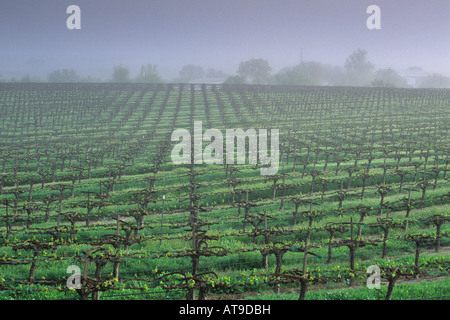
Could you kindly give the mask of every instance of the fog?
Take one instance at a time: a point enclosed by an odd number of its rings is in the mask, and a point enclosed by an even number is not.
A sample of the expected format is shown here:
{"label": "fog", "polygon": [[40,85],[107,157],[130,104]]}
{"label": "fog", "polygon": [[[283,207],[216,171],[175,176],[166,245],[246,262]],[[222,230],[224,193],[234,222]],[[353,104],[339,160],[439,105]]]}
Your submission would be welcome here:
{"label": "fog", "polygon": [[[350,55],[359,48],[366,50],[368,59],[374,66],[374,70],[388,68],[402,71],[416,65],[429,73],[439,73],[450,77],[450,2],[446,0],[399,0],[395,1],[379,0],[314,1],[286,0],[192,0],[188,1],[174,0],[130,1],[104,0],[48,1],[19,0],[15,1],[3,1],[0,6],[0,79],[19,78],[28,75],[46,81],[48,74],[57,69],[73,69],[82,77],[91,77],[104,81],[111,79],[114,66],[121,65],[128,67],[131,78],[137,75],[142,65],[152,64],[157,65],[159,74],[166,81],[175,81],[184,65],[192,64],[223,71],[228,75],[235,75],[241,61],[257,58],[268,60],[273,75],[286,67],[298,65],[301,61],[315,61],[329,65],[343,66]],[[81,29],[69,30],[65,23],[70,16],[65,10],[74,3],[81,8]],[[366,11],[371,4],[379,5],[381,12],[381,29],[369,30],[365,24],[370,15]]]}

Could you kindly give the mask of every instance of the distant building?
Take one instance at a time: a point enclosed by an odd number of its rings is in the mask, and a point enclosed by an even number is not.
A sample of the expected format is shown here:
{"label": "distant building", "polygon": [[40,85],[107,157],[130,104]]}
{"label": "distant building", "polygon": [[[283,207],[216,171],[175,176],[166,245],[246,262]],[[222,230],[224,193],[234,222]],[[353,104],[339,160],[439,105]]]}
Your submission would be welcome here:
{"label": "distant building", "polygon": [[408,85],[411,87],[416,88],[420,86],[420,82],[429,75],[426,71],[419,67],[411,67],[407,69],[399,71],[398,74],[407,80]]}

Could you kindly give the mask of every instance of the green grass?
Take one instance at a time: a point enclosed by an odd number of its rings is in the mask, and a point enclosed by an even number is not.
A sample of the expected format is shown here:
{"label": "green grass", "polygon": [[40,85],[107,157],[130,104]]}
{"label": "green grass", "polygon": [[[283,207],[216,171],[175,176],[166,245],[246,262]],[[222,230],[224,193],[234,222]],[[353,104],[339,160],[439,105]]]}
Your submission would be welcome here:
{"label": "green grass", "polygon": [[[450,300],[450,279],[446,278],[431,281],[423,280],[416,283],[399,283],[395,285],[391,300],[422,300],[426,299],[435,300]],[[305,300],[382,300],[386,297],[387,288],[384,284],[378,289],[369,289],[365,287],[341,289],[311,289],[306,293]],[[247,300],[298,300],[299,294],[294,292],[281,293],[283,294],[265,293],[259,294],[256,296],[243,298]]]}

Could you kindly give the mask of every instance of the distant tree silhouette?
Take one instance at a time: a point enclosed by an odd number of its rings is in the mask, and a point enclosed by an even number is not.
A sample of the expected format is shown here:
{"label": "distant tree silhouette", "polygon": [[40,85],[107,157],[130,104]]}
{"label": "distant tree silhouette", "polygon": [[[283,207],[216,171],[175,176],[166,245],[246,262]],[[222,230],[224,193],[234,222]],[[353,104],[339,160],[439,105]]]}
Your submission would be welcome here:
{"label": "distant tree silhouette", "polygon": [[129,70],[128,68],[121,65],[119,65],[114,67],[113,76],[112,82],[122,83],[126,82],[130,82],[129,75]]}
{"label": "distant tree silhouette", "polygon": [[148,65],[143,65],[141,66],[141,70],[138,76],[136,77],[135,82],[142,83],[159,83],[163,82],[162,78],[161,77],[158,73],[156,64],[146,64]]}
{"label": "distant tree silhouette", "polygon": [[249,59],[251,60],[241,62],[238,69],[237,74],[249,81],[250,83],[255,84],[261,84],[265,83],[268,79],[271,71],[271,68],[267,60],[261,59]]}
{"label": "distant tree silhouette", "polygon": [[361,49],[357,49],[347,58],[344,67],[346,72],[347,78],[347,85],[358,86],[365,86],[369,84],[373,74],[374,65],[367,59],[367,51]]}
{"label": "distant tree silhouette", "polygon": [[47,77],[48,82],[57,83],[65,83],[76,82],[80,79],[79,78],[75,70],[71,69],[64,69],[60,70],[61,69],[53,71]]}

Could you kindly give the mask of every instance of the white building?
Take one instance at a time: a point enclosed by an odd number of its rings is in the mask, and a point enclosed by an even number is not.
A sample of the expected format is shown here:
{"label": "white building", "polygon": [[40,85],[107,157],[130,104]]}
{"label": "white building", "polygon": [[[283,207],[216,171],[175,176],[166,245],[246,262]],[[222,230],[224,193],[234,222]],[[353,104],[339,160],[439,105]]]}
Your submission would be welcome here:
{"label": "white building", "polygon": [[430,75],[420,67],[410,67],[409,69],[403,70],[398,71],[398,74],[406,79],[409,86],[415,88],[419,87],[421,81],[428,76]]}

